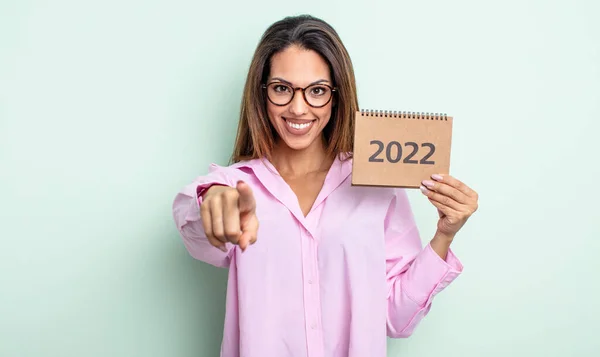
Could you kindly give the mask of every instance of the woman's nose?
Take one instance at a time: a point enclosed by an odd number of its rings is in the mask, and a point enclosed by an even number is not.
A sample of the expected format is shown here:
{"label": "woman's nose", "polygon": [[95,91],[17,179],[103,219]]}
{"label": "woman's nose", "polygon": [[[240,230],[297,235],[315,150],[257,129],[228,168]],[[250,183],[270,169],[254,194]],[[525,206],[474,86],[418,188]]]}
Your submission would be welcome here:
{"label": "woman's nose", "polygon": [[301,115],[306,114],[308,110],[308,106],[304,99],[303,93],[301,89],[297,89],[291,103],[290,102],[290,107],[289,109],[292,114],[300,116]]}

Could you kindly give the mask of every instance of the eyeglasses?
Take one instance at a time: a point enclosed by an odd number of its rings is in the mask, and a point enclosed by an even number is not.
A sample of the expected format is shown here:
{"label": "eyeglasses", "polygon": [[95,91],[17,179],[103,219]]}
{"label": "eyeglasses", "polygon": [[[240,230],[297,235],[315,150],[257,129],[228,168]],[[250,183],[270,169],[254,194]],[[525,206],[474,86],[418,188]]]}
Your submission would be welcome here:
{"label": "eyeglasses", "polygon": [[301,90],[305,101],[310,106],[316,108],[322,107],[328,104],[331,100],[334,92],[336,92],[336,89],[326,84],[314,84],[304,88],[298,87],[295,88],[282,82],[273,82],[268,84],[263,84],[261,88],[266,89],[269,101],[275,105],[280,106],[284,106],[290,103],[293,99],[297,90]]}

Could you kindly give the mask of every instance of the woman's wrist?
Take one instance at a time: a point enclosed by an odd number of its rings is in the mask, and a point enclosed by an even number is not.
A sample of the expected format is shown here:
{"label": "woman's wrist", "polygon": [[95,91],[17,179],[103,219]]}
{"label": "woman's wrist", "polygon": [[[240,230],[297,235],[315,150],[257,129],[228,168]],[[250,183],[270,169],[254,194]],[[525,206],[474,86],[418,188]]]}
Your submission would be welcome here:
{"label": "woman's wrist", "polygon": [[450,234],[443,232],[439,232],[441,231],[437,230],[433,238],[433,240],[434,240],[449,244],[452,243],[453,240],[455,236],[455,234]]}
{"label": "woman's wrist", "polygon": [[446,260],[450,246],[454,238],[454,235],[447,234],[442,232],[436,231],[436,232],[430,243],[432,249],[439,255],[441,259]]}

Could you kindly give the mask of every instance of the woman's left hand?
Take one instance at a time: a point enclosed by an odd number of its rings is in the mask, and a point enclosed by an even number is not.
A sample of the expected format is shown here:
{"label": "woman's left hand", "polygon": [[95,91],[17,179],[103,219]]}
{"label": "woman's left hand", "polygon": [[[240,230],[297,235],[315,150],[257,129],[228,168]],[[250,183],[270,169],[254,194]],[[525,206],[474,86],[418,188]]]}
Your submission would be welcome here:
{"label": "woman's left hand", "polygon": [[422,182],[421,191],[437,209],[439,214],[438,229],[438,233],[453,238],[455,234],[459,231],[469,218],[478,208],[478,194],[474,190],[455,178],[449,175],[432,175],[432,180],[425,180]]}

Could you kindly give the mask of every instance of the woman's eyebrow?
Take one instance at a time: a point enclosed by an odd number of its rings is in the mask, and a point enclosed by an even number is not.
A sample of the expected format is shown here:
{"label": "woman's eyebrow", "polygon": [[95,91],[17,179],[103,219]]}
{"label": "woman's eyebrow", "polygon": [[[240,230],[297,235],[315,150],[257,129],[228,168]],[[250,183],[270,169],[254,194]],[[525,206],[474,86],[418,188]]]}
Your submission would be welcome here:
{"label": "woman's eyebrow", "polygon": [[[270,81],[279,81],[289,85],[289,86],[293,86],[294,85],[290,82],[282,78],[278,77],[274,77],[270,79],[272,80]],[[329,81],[325,79],[320,79],[318,80],[313,82],[309,84],[309,86],[312,85],[321,83],[325,82],[329,83]]]}

